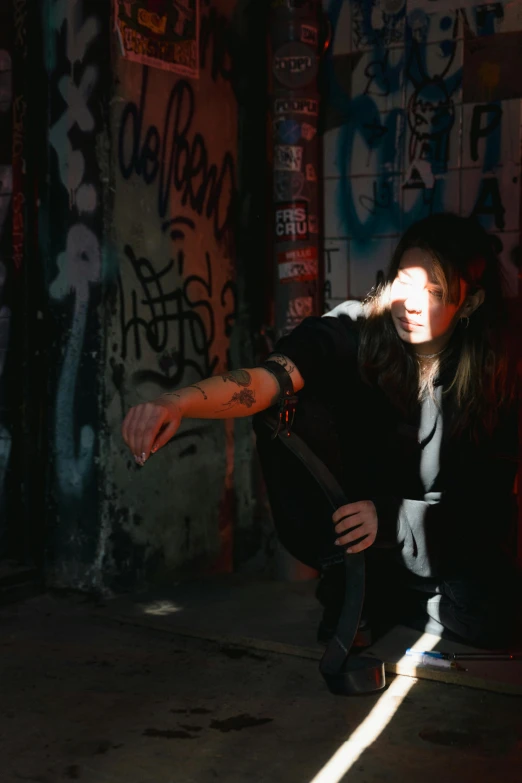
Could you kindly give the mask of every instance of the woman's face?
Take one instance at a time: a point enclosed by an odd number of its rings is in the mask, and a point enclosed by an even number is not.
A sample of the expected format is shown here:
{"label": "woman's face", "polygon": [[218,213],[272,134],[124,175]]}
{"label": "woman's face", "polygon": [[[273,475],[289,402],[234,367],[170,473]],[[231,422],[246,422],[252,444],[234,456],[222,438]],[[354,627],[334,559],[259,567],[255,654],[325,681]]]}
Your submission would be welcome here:
{"label": "woman's face", "polygon": [[403,341],[419,348],[418,353],[434,353],[442,350],[448,341],[458,320],[458,314],[466,295],[466,284],[460,280],[460,293],[458,302],[443,302],[442,289],[433,272],[433,264],[429,253],[419,248],[411,248],[405,252],[401,259],[397,275],[391,287],[391,312],[394,324],[400,337]]}

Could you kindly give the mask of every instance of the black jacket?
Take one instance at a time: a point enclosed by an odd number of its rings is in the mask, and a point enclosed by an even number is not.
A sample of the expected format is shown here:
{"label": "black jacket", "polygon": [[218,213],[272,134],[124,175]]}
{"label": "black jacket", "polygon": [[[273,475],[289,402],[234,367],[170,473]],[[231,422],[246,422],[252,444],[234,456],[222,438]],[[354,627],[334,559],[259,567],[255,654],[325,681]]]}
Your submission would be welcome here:
{"label": "black jacket", "polygon": [[395,546],[396,555],[409,571],[421,578],[450,579],[481,572],[488,567],[503,568],[515,564],[517,519],[514,491],[518,452],[518,420],[516,407],[501,411],[495,432],[476,443],[467,432],[457,437],[447,434],[452,396],[441,394],[449,379],[442,379],[436,390],[437,400],[427,399],[421,404],[415,422],[407,421],[380,390],[367,384],[361,377],[358,365],[358,351],[362,306],[357,302],[347,302],[321,318],[308,318],[277,344],[277,350],[291,358],[307,384],[300,394],[304,409],[311,398],[327,409],[335,426],[324,433],[311,433],[312,446],[340,480],[351,502],[371,499],[377,508],[379,527],[378,541]]}

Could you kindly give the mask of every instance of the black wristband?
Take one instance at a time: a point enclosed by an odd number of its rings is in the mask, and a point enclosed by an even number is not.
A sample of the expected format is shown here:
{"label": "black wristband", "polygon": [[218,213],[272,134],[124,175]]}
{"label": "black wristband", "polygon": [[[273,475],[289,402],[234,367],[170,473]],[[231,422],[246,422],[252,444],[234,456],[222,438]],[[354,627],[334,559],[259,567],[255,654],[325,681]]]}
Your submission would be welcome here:
{"label": "black wristband", "polygon": [[278,409],[278,424],[272,436],[275,439],[282,429],[289,436],[294,417],[298,399],[294,392],[293,382],[289,373],[282,365],[275,361],[268,360],[260,365],[274,376],[278,382],[280,393],[277,403]]}
{"label": "black wristband", "polygon": [[294,389],[291,377],[286,368],[277,362],[269,359],[262,364],[261,366],[269,371],[275,376],[280,388],[280,394],[281,398],[288,398],[294,396]]}

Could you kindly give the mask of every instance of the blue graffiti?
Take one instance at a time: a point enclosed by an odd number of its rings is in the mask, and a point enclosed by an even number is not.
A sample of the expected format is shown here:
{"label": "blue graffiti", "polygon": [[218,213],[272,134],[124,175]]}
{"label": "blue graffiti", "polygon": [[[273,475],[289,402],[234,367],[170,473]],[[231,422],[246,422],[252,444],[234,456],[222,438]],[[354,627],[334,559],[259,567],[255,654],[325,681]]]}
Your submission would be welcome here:
{"label": "blue graffiti", "polygon": [[[406,20],[404,3],[396,3],[397,14],[383,13],[377,0],[331,0],[328,11],[334,38],[326,62],[329,102],[338,118],[335,155],[338,171],[335,206],[340,235],[351,237],[359,248],[377,237],[397,235],[413,222],[431,213],[459,207],[458,199],[462,108],[462,51],[458,33],[459,13],[429,14],[418,10],[412,11]],[[462,142],[469,145],[472,160],[479,160],[479,139],[482,171],[490,172],[500,161],[502,106],[496,102],[473,107],[469,137]],[[504,228],[504,212],[498,180],[488,176],[477,187],[473,212],[490,228]],[[340,56],[351,60],[351,86],[347,88],[346,77],[340,79],[336,61],[336,45],[346,44],[346,34],[351,35],[351,54]],[[367,176],[354,175],[352,168],[357,155],[360,170],[361,139],[367,151]],[[345,6],[350,3],[351,27],[347,34]],[[359,67],[357,82],[354,75],[363,57],[366,64]]]}

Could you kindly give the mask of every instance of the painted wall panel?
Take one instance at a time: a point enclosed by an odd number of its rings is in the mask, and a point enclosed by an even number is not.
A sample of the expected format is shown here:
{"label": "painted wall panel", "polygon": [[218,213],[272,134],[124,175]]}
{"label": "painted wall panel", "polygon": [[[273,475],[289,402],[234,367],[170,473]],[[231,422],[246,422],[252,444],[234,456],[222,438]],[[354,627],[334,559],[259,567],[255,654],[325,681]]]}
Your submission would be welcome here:
{"label": "painted wall panel", "polygon": [[230,571],[232,564],[234,509],[234,422],[210,421],[186,421],[170,445],[155,455],[143,469],[136,466],[120,436],[121,421],[130,406],[226,370],[230,365],[230,338],[237,311],[233,214],[237,192],[237,142],[238,110],[231,77],[230,20],[235,4],[232,0],[202,3],[201,66],[199,79],[188,79],[116,58],[117,87],[112,106],[115,193],[112,238],[117,269],[117,292],[114,298],[107,341],[107,416],[109,433],[104,460],[108,468],[108,494],[104,508],[104,522],[107,532],[103,555],[105,568],[121,585],[130,580],[167,581],[175,572],[213,568]]}
{"label": "painted wall panel", "polygon": [[[425,4],[417,2],[364,3],[359,0],[325,0],[324,6],[332,23],[333,37],[327,69],[329,108],[324,144],[325,241],[350,238],[349,253],[346,248],[332,256],[329,277],[349,280],[349,296],[361,297],[374,282],[376,273],[386,266],[393,244],[408,225],[427,214],[445,210],[467,215],[476,214],[485,227],[495,232],[506,272],[508,295],[517,296],[517,237],[520,230],[520,100],[486,101],[480,104],[463,104],[462,79],[466,66],[464,55],[464,35],[500,35],[522,29],[521,2],[475,6],[471,3],[446,3],[439,13],[428,12]],[[331,285],[325,291],[326,307],[332,307]]]}
{"label": "painted wall panel", "polygon": [[52,358],[49,384],[50,434],[48,509],[48,571],[50,583],[92,588],[101,582],[96,562],[98,538],[98,434],[100,430],[100,396],[103,387],[99,371],[103,358],[102,327],[99,308],[103,286],[104,167],[106,144],[104,109],[107,101],[109,21],[95,0],[78,0],[68,3],[50,0],[41,6],[49,90],[48,176],[42,193],[40,215],[40,247],[43,260],[52,338],[49,348]]}

